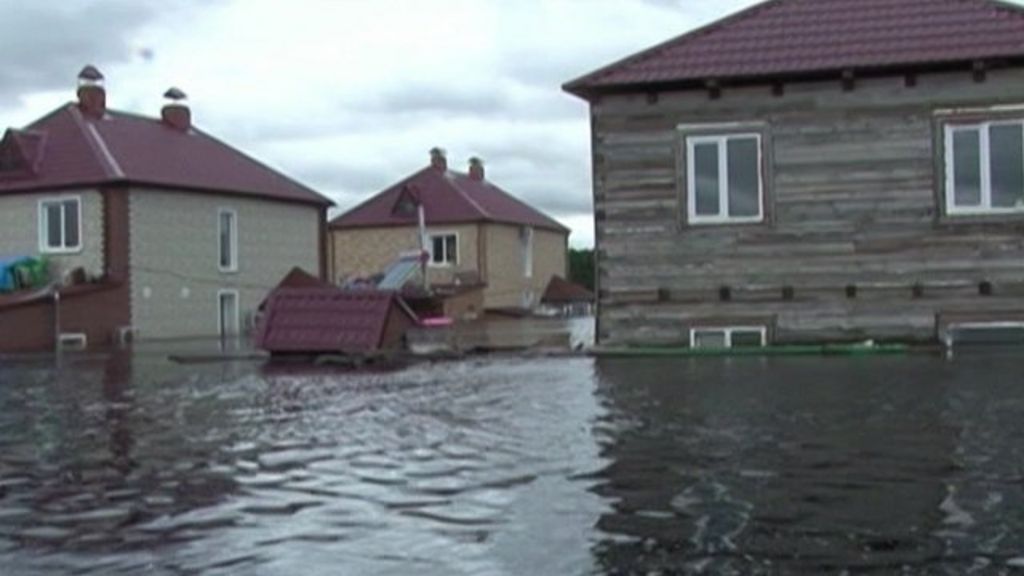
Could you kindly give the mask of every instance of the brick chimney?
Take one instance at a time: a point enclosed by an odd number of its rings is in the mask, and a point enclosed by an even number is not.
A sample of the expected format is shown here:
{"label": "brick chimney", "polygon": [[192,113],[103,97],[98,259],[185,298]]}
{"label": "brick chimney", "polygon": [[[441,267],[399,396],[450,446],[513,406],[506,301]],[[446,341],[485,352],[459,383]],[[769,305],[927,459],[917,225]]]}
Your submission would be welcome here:
{"label": "brick chimney", "polygon": [[485,181],[485,174],[484,163],[482,159],[478,157],[473,157],[469,159],[469,175],[472,180],[479,181]]}
{"label": "brick chimney", "polygon": [[191,116],[190,109],[186,103],[187,97],[185,93],[179,89],[172,87],[163,94],[167,101],[161,112],[163,122],[170,127],[181,132],[188,132],[191,127]]}
{"label": "brick chimney", "polygon": [[443,148],[435,147],[430,150],[430,163],[433,168],[442,172],[447,171],[447,163],[446,152]]}
{"label": "brick chimney", "polygon": [[94,118],[102,118],[106,110],[106,103],[104,83],[104,77],[98,69],[91,65],[86,65],[78,75],[78,82],[77,95],[79,108],[84,115]]}

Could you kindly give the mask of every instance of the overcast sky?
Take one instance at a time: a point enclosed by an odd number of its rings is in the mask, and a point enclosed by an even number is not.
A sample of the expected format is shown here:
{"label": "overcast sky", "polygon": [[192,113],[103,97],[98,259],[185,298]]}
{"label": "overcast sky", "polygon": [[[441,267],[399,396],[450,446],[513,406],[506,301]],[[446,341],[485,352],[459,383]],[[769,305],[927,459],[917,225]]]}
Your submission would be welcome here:
{"label": "overcast sky", "polygon": [[427,164],[430,147],[447,148],[450,166],[463,170],[469,156],[485,158],[489,179],[572,227],[573,246],[592,245],[589,131],[586,103],[562,92],[559,85],[595,68],[751,4],[751,0],[35,0],[0,0],[0,126],[20,127],[73,98],[77,73],[87,62],[97,65],[107,78],[108,106],[157,116],[165,89],[175,85],[188,93],[196,125],[334,199],[343,210]]}

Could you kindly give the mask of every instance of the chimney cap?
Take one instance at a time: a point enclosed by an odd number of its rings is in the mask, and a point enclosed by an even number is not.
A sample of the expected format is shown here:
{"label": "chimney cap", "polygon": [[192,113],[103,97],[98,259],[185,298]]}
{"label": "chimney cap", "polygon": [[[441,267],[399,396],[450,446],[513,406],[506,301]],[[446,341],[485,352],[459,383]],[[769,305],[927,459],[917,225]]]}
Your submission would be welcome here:
{"label": "chimney cap", "polygon": [[172,101],[177,102],[187,99],[187,95],[183,91],[176,87],[171,87],[162,95],[166,98]]}
{"label": "chimney cap", "polygon": [[447,172],[447,155],[445,150],[439,147],[435,147],[430,150],[430,165],[435,169],[443,172]]}
{"label": "chimney cap", "polygon": [[478,181],[483,181],[485,178],[484,162],[480,157],[474,156],[469,159],[469,175],[471,179]]}
{"label": "chimney cap", "polygon": [[78,79],[87,81],[96,82],[104,80],[103,74],[94,66],[90,64],[85,66],[78,75]]}

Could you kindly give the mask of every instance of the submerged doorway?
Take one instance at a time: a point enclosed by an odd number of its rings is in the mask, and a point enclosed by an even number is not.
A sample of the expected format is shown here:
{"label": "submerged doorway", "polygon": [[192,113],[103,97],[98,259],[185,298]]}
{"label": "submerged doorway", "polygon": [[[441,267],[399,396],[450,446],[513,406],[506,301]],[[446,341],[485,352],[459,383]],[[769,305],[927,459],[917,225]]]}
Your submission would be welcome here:
{"label": "submerged doorway", "polygon": [[240,334],[239,317],[240,319],[238,291],[232,290],[220,290],[218,294],[219,326],[219,334],[222,339],[226,339],[237,338]]}

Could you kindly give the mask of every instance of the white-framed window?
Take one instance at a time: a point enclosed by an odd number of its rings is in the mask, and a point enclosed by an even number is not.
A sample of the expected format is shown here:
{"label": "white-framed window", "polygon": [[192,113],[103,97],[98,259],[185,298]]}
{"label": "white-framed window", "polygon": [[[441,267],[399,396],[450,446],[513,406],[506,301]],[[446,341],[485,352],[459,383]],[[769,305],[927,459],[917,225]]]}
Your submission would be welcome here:
{"label": "white-framed window", "polygon": [[950,215],[969,215],[1015,213],[1024,213],[1024,120],[982,122],[973,124],[949,124],[945,125],[946,212]]}
{"label": "white-framed window", "polygon": [[695,327],[690,329],[690,348],[713,349],[721,349],[763,347],[767,345],[767,329],[763,326],[730,326],[726,327]]}
{"label": "white-framed window", "polygon": [[533,272],[534,233],[534,228],[525,226],[520,229],[520,239],[523,267],[523,273],[525,278],[533,278]]}
{"label": "white-framed window", "polygon": [[218,302],[218,333],[221,338],[233,338],[240,335],[240,318],[239,295],[237,290],[219,290],[217,294]]}
{"label": "white-framed window", "polygon": [[39,244],[40,252],[44,254],[54,254],[79,252],[82,248],[81,212],[81,197],[75,196],[39,200]]}
{"label": "white-framed window", "polygon": [[444,267],[458,265],[458,234],[453,232],[447,232],[445,233],[434,233],[429,235],[430,265],[437,267]]}
{"label": "white-framed window", "polygon": [[992,322],[967,322],[950,324],[946,329],[944,339],[947,346],[990,344],[1024,344],[1024,322],[1014,321],[994,321]]}
{"label": "white-framed window", "polygon": [[237,213],[234,209],[222,208],[218,210],[218,267],[221,272],[238,272],[238,232]]}
{"label": "white-framed window", "polygon": [[764,218],[764,191],[762,171],[762,139],[759,133],[689,136],[685,137],[686,151],[686,179],[688,223],[695,224],[750,223],[761,222]]}

